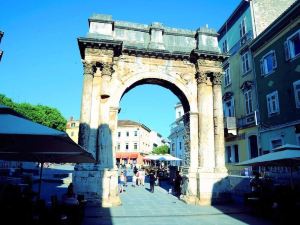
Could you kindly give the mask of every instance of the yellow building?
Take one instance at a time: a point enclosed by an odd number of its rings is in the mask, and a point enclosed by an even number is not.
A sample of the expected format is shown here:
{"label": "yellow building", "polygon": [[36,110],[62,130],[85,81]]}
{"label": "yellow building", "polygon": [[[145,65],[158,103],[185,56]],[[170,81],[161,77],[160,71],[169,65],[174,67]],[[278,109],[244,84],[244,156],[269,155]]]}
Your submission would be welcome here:
{"label": "yellow building", "polygon": [[69,136],[74,142],[78,143],[79,126],[80,123],[79,120],[74,120],[72,116],[68,122],[67,120],[66,131],[66,132]]}

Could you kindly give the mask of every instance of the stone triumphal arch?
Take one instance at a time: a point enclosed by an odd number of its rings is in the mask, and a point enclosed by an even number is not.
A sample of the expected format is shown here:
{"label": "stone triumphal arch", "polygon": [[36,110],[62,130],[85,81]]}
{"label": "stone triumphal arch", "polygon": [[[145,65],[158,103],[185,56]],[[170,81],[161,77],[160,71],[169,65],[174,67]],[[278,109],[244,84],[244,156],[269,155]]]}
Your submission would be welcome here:
{"label": "stone triumphal arch", "polygon": [[159,23],[154,23],[147,25],[118,21],[113,21],[110,15],[94,15],[89,20],[89,31],[86,37],[78,39],[79,47],[84,69],[82,102],[80,124],[79,143],[96,157],[98,164],[81,164],[76,166],[73,180],[77,193],[84,193],[87,198],[100,200],[104,207],[120,204],[118,189],[117,171],[115,164],[115,145],[114,138],[116,132],[120,100],[126,92],[138,85],[145,84],[157,84],[169,89],[180,99],[185,111],[189,126],[189,135],[184,170],[183,198],[187,203],[202,204],[209,204],[219,200],[223,193],[227,191],[227,171],[225,167],[223,119],[221,84],[222,73],[221,64],[226,57],[219,52],[216,31],[206,28],[201,28],[196,31],[185,30],[166,27]]}

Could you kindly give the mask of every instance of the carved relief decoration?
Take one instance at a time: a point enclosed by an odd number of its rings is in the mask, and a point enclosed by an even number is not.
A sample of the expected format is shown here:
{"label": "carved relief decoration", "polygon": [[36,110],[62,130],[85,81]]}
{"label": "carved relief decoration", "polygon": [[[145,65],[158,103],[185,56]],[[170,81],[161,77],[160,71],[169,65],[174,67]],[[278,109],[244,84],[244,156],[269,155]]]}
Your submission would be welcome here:
{"label": "carved relief decoration", "polygon": [[188,83],[193,77],[193,75],[189,73],[185,73],[183,74],[179,74],[182,80],[183,79],[185,82],[186,83]]}
{"label": "carved relief decoration", "polygon": [[102,56],[104,55],[109,57],[113,57],[114,54],[112,50],[106,49],[89,48],[88,48],[86,48],[86,55],[93,56]]}

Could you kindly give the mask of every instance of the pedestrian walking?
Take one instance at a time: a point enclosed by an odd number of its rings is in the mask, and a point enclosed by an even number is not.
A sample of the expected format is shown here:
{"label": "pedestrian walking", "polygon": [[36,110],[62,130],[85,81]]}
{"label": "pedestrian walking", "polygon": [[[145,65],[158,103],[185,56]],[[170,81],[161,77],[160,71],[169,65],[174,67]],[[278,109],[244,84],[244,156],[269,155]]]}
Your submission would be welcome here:
{"label": "pedestrian walking", "polygon": [[139,171],[139,175],[140,179],[139,177],[140,181],[140,183],[143,187],[145,183],[145,171],[146,170],[142,169]]}
{"label": "pedestrian walking", "polygon": [[125,191],[124,186],[125,181],[125,177],[123,172],[122,171],[120,175],[120,179],[119,188],[121,194],[123,191]]}
{"label": "pedestrian walking", "polygon": [[127,187],[128,175],[127,177],[128,173],[127,168],[126,167],[123,171],[125,180],[124,178],[124,186]]}
{"label": "pedestrian walking", "polygon": [[180,171],[176,171],[176,175],[174,179],[174,188],[175,194],[178,198],[180,196],[181,192],[181,188],[182,178],[179,172]]}
{"label": "pedestrian walking", "polygon": [[132,179],[132,186],[135,187],[136,186],[137,178],[135,174],[133,174]]}
{"label": "pedestrian walking", "polygon": [[149,175],[150,190],[153,194],[154,190],[154,187],[156,179],[156,177],[154,173],[154,171],[151,171]]}

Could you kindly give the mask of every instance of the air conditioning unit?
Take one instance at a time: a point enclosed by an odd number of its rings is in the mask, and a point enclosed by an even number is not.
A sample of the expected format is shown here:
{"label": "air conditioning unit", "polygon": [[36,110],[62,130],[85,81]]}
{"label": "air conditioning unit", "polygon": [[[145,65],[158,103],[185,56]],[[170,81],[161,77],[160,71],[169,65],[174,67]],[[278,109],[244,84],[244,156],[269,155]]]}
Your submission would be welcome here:
{"label": "air conditioning unit", "polygon": [[225,128],[229,129],[228,130],[232,129],[236,129],[237,128],[236,123],[236,117],[225,117]]}
{"label": "air conditioning unit", "polygon": [[226,133],[234,135],[237,135],[237,128],[236,117],[225,117],[224,120],[224,126]]}

